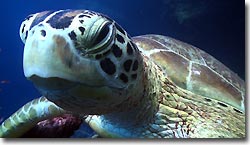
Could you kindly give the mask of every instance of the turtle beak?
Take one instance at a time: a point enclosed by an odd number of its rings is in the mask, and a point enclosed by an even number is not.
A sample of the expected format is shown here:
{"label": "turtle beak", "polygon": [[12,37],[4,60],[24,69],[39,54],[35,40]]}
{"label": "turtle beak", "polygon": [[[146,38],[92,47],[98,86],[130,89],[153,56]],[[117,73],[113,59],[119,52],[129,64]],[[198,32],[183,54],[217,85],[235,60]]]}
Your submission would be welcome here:
{"label": "turtle beak", "polygon": [[46,78],[42,78],[38,76],[34,75],[33,75],[27,79],[31,80],[34,84],[34,85],[38,87],[39,90],[45,90],[56,91],[67,90],[76,86],[78,84],[74,82],[73,82],[63,79],[56,77]]}
{"label": "turtle beak", "polygon": [[61,36],[54,36],[52,40],[48,40],[41,37],[31,37],[27,40],[25,45],[24,52],[23,63],[24,73],[28,80],[32,81],[36,87],[40,90],[49,90],[53,91],[60,90],[64,90],[72,87],[76,82],[74,76],[70,74],[69,62],[67,65],[62,62],[64,61],[73,61],[71,60],[62,60],[63,55],[69,57],[73,58],[72,52],[70,52],[69,44],[67,44],[65,39]]}
{"label": "turtle beak", "polygon": [[[47,33],[45,37],[41,35],[40,31],[36,30],[33,35],[36,35],[27,38],[24,49],[23,62],[23,67],[25,76],[33,81],[32,76],[36,76],[42,78],[59,78],[73,82],[83,83],[84,84],[93,85],[97,84],[102,85],[103,80],[104,78],[97,74],[99,73],[95,66],[95,62],[90,60],[86,58],[82,58],[77,52],[72,41],[68,37],[61,35],[57,34],[53,34]],[[95,76],[93,78],[93,74],[96,74]]]}
{"label": "turtle beak", "polygon": [[51,38],[44,39],[44,40],[40,37],[29,37],[26,42],[24,50],[23,63],[24,73],[27,78],[28,78],[34,75],[44,78],[55,77],[62,78],[66,78],[72,80],[73,75],[69,75],[70,73],[70,68],[73,62],[72,61],[73,55],[70,48],[69,44],[66,41],[62,36],[56,36],[56,35]]}

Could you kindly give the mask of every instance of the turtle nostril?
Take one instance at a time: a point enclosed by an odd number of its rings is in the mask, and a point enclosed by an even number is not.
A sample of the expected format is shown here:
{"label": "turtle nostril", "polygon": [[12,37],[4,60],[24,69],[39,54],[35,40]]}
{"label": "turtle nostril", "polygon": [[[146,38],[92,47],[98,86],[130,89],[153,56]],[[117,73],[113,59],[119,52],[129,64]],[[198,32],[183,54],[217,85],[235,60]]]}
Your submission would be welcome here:
{"label": "turtle nostril", "polygon": [[44,38],[46,35],[46,31],[45,30],[41,30],[41,34]]}

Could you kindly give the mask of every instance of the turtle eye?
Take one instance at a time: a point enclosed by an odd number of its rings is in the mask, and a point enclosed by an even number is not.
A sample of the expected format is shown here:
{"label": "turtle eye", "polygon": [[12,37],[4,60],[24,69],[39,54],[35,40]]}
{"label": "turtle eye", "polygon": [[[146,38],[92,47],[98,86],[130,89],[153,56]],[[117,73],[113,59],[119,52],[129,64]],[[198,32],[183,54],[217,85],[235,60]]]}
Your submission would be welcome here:
{"label": "turtle eye", "polygon": [[93,44],[94,46],[98,44],[104,40],[109,33],[110,31],[111,26],[110,28],[111,23],[107,23],[107,25],[106,23],[100,31],[99,34],[96,38]]}

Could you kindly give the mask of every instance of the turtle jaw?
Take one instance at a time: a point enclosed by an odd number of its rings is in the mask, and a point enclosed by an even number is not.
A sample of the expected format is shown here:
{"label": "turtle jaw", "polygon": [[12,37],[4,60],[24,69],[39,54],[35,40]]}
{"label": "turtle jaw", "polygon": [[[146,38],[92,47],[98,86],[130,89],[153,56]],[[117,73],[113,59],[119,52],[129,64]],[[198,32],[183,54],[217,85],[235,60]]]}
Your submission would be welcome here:
{"label": "turtle jaw", "polygon": [[122,95],[125,95],[115,88],[111,88],[107,86],[89,86],[86,84],[79,83],[56,77],[47,78],[43,78],[36,75],[33,75],[27,79],[33,82],[35,86],[41,94],[54,103],[60,107],[68,111],[81,114],[103,114],[116,111],[117,110],[113,110],[113,106],[116,106],[124,101]]}
{"label": "turtle jaw", "polygon": [[57,77],[43,78],[36,75],[32,75],[31,77],[27,78],[29,80],[33,82],[35,86],[36,86],[41,90],[49,90],[54,91],[67,90],[77,85],[77,84],[78,83],[74,82],[60,78]]}

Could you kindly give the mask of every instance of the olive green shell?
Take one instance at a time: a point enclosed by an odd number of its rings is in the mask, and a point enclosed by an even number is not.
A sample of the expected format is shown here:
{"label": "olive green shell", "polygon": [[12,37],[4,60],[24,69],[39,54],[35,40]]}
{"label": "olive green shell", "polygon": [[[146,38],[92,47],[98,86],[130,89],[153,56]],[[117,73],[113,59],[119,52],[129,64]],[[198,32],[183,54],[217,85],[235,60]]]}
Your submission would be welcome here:
{"label": "olive green shell", "polygon": [[182,88],[190,91],[196,94],[209,98],[215,99],[230,105],[244,112],[244,106],[245,86],[244,82],[237,74],[233,72],[227,67],[216,59],[210,55],[194,46],[188,44],[169,37],[158,35],[143,35],[132,38],[139,48],[142,54],[146,55],[152,60],[159,66],[161,67],[167,77],[173,81],[176,85]]}

